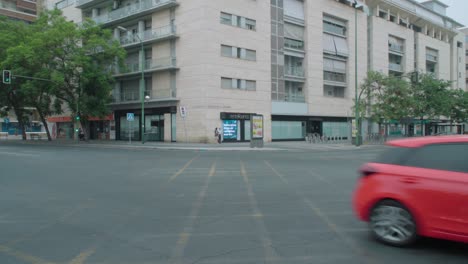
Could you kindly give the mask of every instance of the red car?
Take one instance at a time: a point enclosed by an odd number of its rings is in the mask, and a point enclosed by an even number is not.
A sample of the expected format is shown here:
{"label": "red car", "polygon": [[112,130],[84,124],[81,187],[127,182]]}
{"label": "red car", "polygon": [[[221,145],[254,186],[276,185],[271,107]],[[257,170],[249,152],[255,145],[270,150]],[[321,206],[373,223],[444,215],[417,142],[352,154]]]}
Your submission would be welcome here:
{"label": "red car", "polygon": [[358,181],[353,200],[354,211],[361,220],[369,222],[370,229],[377,240],[395,246],[406,246],[415,241],[418,236],[430,237],[458,241],[468,243],[468,136],[449,136],[427,137],[397,140],[387,143],[389,149],[380,156],[377,161],[363,165],[360,170],[361,176]]}

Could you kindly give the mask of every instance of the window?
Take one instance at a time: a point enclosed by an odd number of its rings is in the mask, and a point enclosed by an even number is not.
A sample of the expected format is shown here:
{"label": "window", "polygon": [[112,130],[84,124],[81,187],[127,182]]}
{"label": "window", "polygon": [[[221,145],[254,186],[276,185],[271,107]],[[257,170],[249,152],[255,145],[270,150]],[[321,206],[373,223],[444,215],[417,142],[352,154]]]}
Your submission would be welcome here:
{"label": "window", "polygon": [[225,45],[221,45],[221,56],[243,59],[247,60],[256,61],[256,51],[254,50],[247,49]]}
{"label": "window", "polygon": [[255,31],[256,29],[256,21],[251,19],[247,19],[247,17],[245,21],[246,27],[247,29]]}
{"label": "window", "polygon": [[405,41],[403,39],[395,37],[390,35],[388,39],[389,50],[395,52],[400,53],[404,53],[404,43]]}
{"label": "window", "polygon": [[221,55],[224,56],[228,57],[232,57],[232,47],[230,46],[225,45],[221,45]]}
{"label": "window", "polygon": [[346,24],[345,22],[328,16],[324,16],[323,25],[323,31],[327,33],[335,34],[343,36],[346,36]]}
{"label": "window", "polygon": [[330,58],[324,58],[324,66],[323,64],[324,71],[323,76],[325,81],[335,82],[346,83],[346,62],[341,60],[337,60]]}
{"label": "window", "polygon": [[256,90],[256,83],[255,81],[247,80],[246,81],[246,90]]}
{"label": "window", "polygon": [[419,149],[415,150],[414,155],[409,155],[405,165],[414,167],[418,167],[431,169],[446,170],[464,172],[468,172],[468,162],[466,162],[468,159],[468,144],[464,143],[458,143],[454,144],[436,144],[425,146]]}
{"label": "window", "polygon": [[383,11],[379,11],[378,17],[379,16],[381,18],[387,19],[388,14],[387,13]]}
{"label": "window", "polygon": [[246,50],[246,54],[245,57],[247,60],[256,61],[256,51],[252,50]]}
{"label": "window", "polygon": [[462,42],[457,42],[457,47],[462,48],[463,46]]}
{"label": "window", "polygon": [[230,25],[255,31],[256,29],[256,21],[252,19],[247,18],[223,12],[221,12],[220,18],[220,22],[223,24]]}
{"label": "window", "polygon": [[323,34],[323,46],[324,52],[328,54],[346,57],[349,55],[349,50],[346,39],[341,37],[335,36],[328,34],[324,33],[326,34]]}
{"label": "window", "polygon": [[232,15],[230,14],[221,12],[220,22],[223,24],[231,25],[232,23]]}
{"label": "window", "polygon": [[344,98],[344,87],[328,85],[324,85],[324,96],[327,97],[331,97]]}
{"label": "window", "polygon": [[221,80],[221,87],[225,89],[235,89],[246,90],[255,91],[256,89],[256,81],[250,80],[237,79],[222,77]]}
{"label": "window", "polygon": [[285,38],[284,41],[284,47],[287,48],[295,49],[300,50],[304,50],[304,42],[299,40],[289,39],[290,38]]}
{"label": "window", "polygon": [[396,22],[396,17],[394,15],[390,15],[390,21],[392,22]]}

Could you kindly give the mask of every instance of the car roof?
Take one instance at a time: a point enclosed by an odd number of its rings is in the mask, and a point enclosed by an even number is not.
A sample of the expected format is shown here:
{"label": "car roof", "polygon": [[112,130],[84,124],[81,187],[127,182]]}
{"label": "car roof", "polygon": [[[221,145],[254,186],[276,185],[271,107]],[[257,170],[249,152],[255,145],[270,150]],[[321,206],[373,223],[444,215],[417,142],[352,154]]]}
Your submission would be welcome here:
{"label": "car roof", "polygon": [[453,136],[435,136],[419,137],[402,139],[394,140],[388,142],[385,144],[391,146],[404,147],[415,148],[430,144],[445,143],[468,143],[468,135],[457,135]]}

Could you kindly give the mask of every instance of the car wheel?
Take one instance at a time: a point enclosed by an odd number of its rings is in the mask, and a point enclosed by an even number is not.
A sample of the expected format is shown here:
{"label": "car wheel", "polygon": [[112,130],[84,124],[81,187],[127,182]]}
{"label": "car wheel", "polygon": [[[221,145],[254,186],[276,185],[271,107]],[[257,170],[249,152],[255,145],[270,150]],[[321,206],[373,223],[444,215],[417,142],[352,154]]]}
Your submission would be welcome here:
{"label": "car wheel", "polygon": [[405,246],[409,245],[415,241],[417,237],[417,228],[413,217],[407,208],[398,202],[391,200],[385,200],[380,202],[371,210],[370,219],[370,228],[375,238],[379,241],[394,246]]}

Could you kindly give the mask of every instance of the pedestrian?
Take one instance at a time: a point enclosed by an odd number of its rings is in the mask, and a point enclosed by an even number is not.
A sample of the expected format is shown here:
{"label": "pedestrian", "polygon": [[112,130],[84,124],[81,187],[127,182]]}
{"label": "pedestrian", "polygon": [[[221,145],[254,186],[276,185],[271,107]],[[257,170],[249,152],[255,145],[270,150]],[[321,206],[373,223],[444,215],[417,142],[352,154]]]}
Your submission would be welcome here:
{"label": "pedestrian", "polygon": [[85,137],[84,133],[81,127],[79,130],[79,139],[80,141],[84,141]]}
{"label": "pedestrian", "polygon": [[219,141],[219,137],[220,133],[218,128],[216,127],[214,132],[215,138],[215,142],[216,140],[219,144],[220,142]]}
{"label": "pedestrian", "polygon": [[221,144],[222,140],[221,133],[222,135],[221,129],[218,129],[218,143]]}

